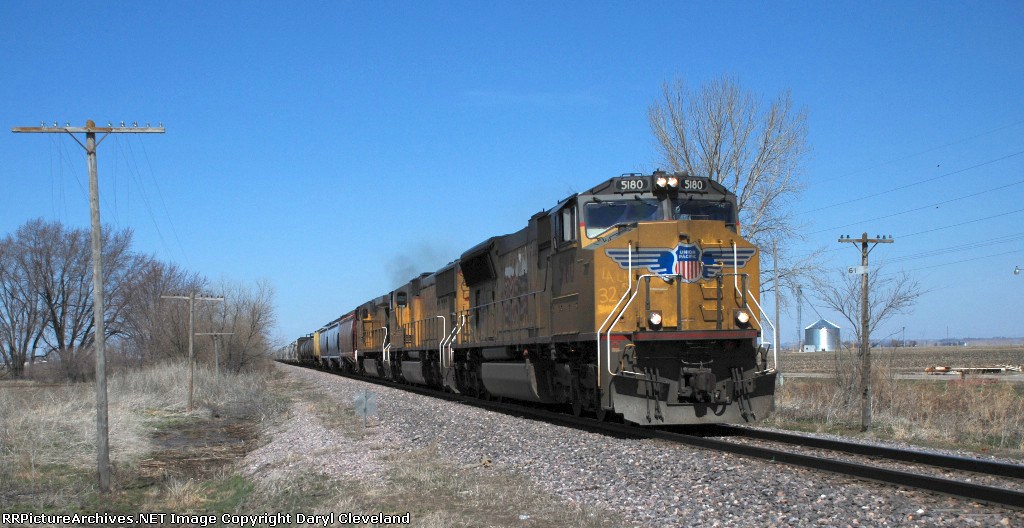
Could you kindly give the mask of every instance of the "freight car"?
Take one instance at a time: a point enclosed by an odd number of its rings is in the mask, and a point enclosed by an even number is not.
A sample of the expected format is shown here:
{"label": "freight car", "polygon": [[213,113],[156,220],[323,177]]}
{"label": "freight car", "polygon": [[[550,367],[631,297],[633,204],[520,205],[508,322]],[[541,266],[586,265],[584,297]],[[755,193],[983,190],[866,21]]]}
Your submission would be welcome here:
{"label": "freight car", "polygon": [[420,275],[395,290],[358,306],[290,346],[296,362],[488,398],[503,398],[560,406],[601,419],[616,418],[643,425],[750,422],[766,416],[773,400],[776,371],[768,366],[768,346],[760,345],[759,262],[757,249],[740,235],[735,195],[712,179],[657,171],[650,175],[628,174],[610,179],[532,216],[522,230],[483,241],[440,270]]}

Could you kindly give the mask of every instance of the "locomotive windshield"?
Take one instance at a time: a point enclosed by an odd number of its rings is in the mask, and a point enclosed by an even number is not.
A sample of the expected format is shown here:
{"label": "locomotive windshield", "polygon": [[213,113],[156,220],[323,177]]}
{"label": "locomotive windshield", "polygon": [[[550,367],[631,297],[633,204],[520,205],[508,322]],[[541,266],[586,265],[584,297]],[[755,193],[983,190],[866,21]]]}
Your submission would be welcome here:
{"label": "locomotive windshield", "polygon": [[[634,199],[590,202],[584,205],[584,220],[586,228],[586,235],[590,238],[596,238],[615,226],[644,221],[664,220],[658,199]],[[673,198],[671,202],[671,220],[708,220],[719,221],[729,224],[735,223],[733,205],[727,201],[696,200],[685,198]]]}
{"label": "locomotive windshield", "polygon": [[673,200],[672,210],[674,219],[679,220],[712,220],[721,221],[727,223],[734,223],[734,217],[732,205],[726,201],[709,201],[682,199],[678,198]]}
{"label": "locomotive windshield", "polygon": [[584,216],[587,237],[595,238],[615,225],[660,219],[658,199],[630,199],[615,201],[598,201],[585,203]]}

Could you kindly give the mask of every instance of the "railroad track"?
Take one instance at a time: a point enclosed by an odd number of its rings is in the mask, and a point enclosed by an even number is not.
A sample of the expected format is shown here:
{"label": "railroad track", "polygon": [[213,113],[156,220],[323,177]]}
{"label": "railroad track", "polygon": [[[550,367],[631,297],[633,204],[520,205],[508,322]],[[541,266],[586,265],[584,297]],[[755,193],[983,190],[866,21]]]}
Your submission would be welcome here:
{"label": "railroad track", "polygon": [[930,491],[992,504],[997,504],[1024,509],[1024,492],[1019,490],[936,476],[914,471],[885,468],[871,462],[885,460],[918,466],[928,466],[1001,478],[1024,479],[1024,466],[964,457],[952,456],[901,449],[810,437],[743,427],[724,426],[720,429],[737,436],[830,451],[841,454],[868,457],[872,460],[863,463],[853,462],[836,458],[811,455],[775,448],[761,447],[718,438],[668,431],[653,430],[651,437],[741,455],[900,486]]}
{"label": "railroad track", "polygon": [[[885,468],[870,462],[884,460],[919,466],[925,466],[1006,479],[1024,479],[1024,465],[1013,464],[834,440],[735,426],[722,426],[690,428],[698,433],[682,432],[682,426],[670,430],[642,428],[630,425],[598,421],[552,410],[499,401],[492,401],[374,378],[367,378],[331,371],[347,378],[405,390],[419,394],[497,411],[621,437],[650,438],[822,471],[898,486],[923,490],[986,503],[1024,509],[1024,492],[1015,489],[992,486],[931,475],[925,473]],[[724,438],[738,437],[830,451],[843,455],[870,457],[870,461],[863,463],[800,453],[778,448],[756,446]]]}

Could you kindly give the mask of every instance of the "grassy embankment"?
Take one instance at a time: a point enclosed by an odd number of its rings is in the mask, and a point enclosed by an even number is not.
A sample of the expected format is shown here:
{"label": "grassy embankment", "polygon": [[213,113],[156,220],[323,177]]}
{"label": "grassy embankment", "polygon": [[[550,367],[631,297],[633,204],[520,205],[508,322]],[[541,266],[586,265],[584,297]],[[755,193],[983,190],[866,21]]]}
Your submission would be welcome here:
{"label": "grassy embankment", "polygon": [[[873,378],[872,435],[920,444],[980,451],[995,451],[1007,456],[1022,457],[1024,449],[1024,384],[975,377],[937,376],[931,379],[897,379],[900,374],[922,374],[927,366],[977,367],[1003,364],[1024,365],[1024,348],[943,347],[926,349],[886,348],[873,349]],[[858,435],[860,424],[859,356],[848,351],[843,353],[786,354],[780,359],[784,372],[815,372],[829,374],[828,378],[787,378],[776,399],[777,410],[767,424],[787,428]]]}
{"label": "grassy embankment", "polygon": [[[104,497],[96,486],[94,385],[39,386],[31,382],[0,381],[0,482],[0,512],[71,513],[110,512],[114,513],[165,512],[196,514],[287,512],[411,513],[414,526],[619,526],[622,522],[606,514],[560,504],[524,480],[486,467],[457,467],[446,461],[430,445],[410,451],[395,451],[374,438],[374,430],[365,431],[349,404],[340,403],[323,392],[273,371],[216,377],[204,368],[196,371],[196,411],[185,413],[186,367],[179,363],[119,374],[110,378],[110,439],[114,490]],[[280,435],[296,405],[308,411],[316,422],[349,445],[358,445],[373,456],[380,473],[374,483],[309,470],[309,459],[334,456],[340,446],[330,445],[318,451],[292,454],[272,470],[278,478],[266,479],[244,472],[240,463],[246,454]]]}

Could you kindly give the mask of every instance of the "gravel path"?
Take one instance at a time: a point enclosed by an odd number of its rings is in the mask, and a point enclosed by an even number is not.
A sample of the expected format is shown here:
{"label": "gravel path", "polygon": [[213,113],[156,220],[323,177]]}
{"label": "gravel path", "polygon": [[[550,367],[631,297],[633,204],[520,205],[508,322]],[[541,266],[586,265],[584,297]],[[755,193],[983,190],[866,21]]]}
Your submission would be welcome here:
{"label": "gravel path", "polygon": [[[637,526],[1024,526],[1024,512],[931,494],[899,489],[793,467],[655,441],[616,438],[504,415],[306,369],[279,364],[282,371],[326,391],[343,408],[351,408],[356,394],[366,389],[377,393],[380,424],[366,441],[396,446],[421,447],[433,444],[457,466],[485,465],[499,471],[513,471],[526,476],[564,501],[615,511]],[[303,404],[297,404],[289,421],[275,431],[272,442],[250,454],[245,463],[251,474],[275,479],[273,468],[285,468],[298,464],[331,474],[348,475],[358,466],[360,478],[375,479],[381,468],[357,441],[323,427]]]}

